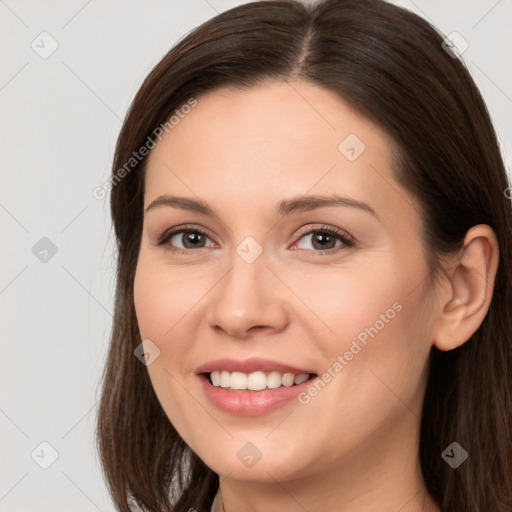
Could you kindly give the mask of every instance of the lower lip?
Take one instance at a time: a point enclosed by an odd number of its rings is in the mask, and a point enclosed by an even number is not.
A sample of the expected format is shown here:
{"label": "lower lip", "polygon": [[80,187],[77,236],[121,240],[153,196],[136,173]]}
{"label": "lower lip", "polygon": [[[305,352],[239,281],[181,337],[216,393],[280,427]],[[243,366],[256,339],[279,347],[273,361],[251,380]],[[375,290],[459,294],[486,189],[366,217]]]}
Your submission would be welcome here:
{"label": "lower lip", "polygon": [[267,389],[259,391],[241,390],[232,391],[224,388],[211,385],[208,375],[202,374],[197,376],[199,377],[205,393],[210,402],[218,408],[225,412],[245,416],[256,416],[270,412],[288,403],[293,400],[310,385],[314,378],[312,378],[305,382],[297,385],[287,387],[283,386],[273,389]]}

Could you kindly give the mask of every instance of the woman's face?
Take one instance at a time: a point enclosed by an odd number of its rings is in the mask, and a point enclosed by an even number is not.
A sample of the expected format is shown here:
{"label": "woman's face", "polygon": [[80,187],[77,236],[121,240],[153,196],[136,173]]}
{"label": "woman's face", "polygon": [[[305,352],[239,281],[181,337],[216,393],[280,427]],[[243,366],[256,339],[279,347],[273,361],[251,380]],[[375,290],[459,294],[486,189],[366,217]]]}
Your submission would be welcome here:
{"label": "woman's face", "polygon": [[[246,91],[224,89],[197,98],[198,102],[153,149],[148,160],[144,202],[145,216],[135,281],[135,308],[145,351],[152,354],[147,368],[158,399],[170,420],[187,444],[217,473],[239,479],[285,481],[336,468],[363,468],[381,457],[395,460],[398,448],[416,443],[434,323],[434,296],[420,234],[420,215],[415,201],[393,178],[391,141],[381,129],[353,111],[333,93],[305,82],[271,82]],[[173,228],[177,230],[160,246],[157,239]],[[164,195],[181,200],[153,203]]]}

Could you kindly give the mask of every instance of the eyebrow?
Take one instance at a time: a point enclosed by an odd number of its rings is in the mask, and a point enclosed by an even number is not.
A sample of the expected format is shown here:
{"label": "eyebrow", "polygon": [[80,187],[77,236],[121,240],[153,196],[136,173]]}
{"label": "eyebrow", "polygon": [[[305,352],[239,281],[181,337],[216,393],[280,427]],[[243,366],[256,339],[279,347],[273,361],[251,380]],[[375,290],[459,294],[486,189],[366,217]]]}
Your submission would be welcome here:
{"label": "eyebrow", "polygon": [[[378,215],[372,207],[364,202],[349,198],[338,196],[340,195],[333,194],[326,196],[315,195],[304,196],[283,200],[277,203],[276,212],[277,216],[283,216],[295,213],[309,211],[319,208],[334,206],[342,206],[356,208],[369,213],[379,220]],[[172,196],[165,194],[158,197],[145,209],[145,213],[155,208],[164,206],[177,208],[202,214],[214,217],[219,217],[216,211],[205,201],[184,197]]]}

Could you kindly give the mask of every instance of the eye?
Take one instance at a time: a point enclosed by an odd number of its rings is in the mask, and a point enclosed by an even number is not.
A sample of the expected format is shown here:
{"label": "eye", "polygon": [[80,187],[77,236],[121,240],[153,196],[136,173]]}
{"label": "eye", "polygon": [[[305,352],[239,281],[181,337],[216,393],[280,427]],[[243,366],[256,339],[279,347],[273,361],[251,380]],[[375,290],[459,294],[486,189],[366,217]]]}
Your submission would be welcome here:
{"label": "eye", "polygon": [[[312,250],[324,254],[331,254],[337,252],[346,248],[355,246],[355,239],[346,233],[336,228],[329,226],[322,226],[315,229],[311,229],[301,234],[298,241],[290,248],[297,249]],[[163,233],[157,239],[157,245],[160,246],[167,244],[171,249],[176,251],[180,254],[190,253],[194,250],[214,246],[214,244],[206,245],[207,240],[211,240],[205,232],[193,226],[179,226]],[[313,249],[300,246],[302,240],[308,237]]]}
{"label": "eye", "polygon": [[163,245],[167,243],[171,246],[171,248],[176,250],[185,249],[185,250],[178,251],[181,253],[188,252],[187,249],[200,249],[208,246],[205,245],[207,239],[209,239],[208,235],[202,231],[192,226],[182,226],[165,232],[157,238],[157,245]]}
{"label": "eye", "polygon": [[[353,247],[355,244],[355,240],[350,235],[330,226],[322,226],[315,229],[311,229],[301,234],[298,242],[293,245],[301,249],[317,251],[326,254],[331,254],[343,249],[343,247]],[[312,246],[312,249],[299,246],[300,240],[308,238]]]}

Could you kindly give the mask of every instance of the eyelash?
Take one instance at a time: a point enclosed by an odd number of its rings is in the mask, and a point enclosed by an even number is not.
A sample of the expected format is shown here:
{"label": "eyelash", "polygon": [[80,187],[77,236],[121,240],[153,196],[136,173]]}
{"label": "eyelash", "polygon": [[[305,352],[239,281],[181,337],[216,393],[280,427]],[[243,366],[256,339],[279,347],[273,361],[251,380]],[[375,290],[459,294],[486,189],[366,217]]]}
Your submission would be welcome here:
{"label": "eyelash", "polygon": [[[322,225],[321,227],[309,230],[299,235],[298,241],[307,235],[317,233],[328,234],[338,238],[346,248],[350,248],[356,245],[355,239],[346,233],[330,226],[326,226]],[[203,231],[191,225],[183,225],[165,232],[158,236],[156,246],[162,246],[171,239],[176,234],[189,232],[201,234],[208,238],[210,237]],[[320,254],[321,255],[327,255],[339,252],[341,250],[343,250],[343,246],[339,246],[336,248],[323,251],[313,249],[309,250]],[[171,250],[176,252],[181,255],[188,255],[192,252],[199,250],[197,249],[188,249],[184,250],[178,248],[170,247]]]}
{"label": "eyelash", "polygon": [[[344,244],[333,249],[329,249],[324,251],[313,249],[302,249],[300,250],[312,251],[320,255],[326,255],[333,254],[348,248],[354,247],[356,243],[355,239],[346,233],[336,228],[323,225],[318,228],[312,229],[300,234],[297,241],[303,238],[304,236],[316,233],[326,233],[339,239]],[[210,238],[205,232],[192,225],[186,225],[182,226],[179,226],[168,231],[165,231],[157,237],[157,241],[156,245],[161,246],[168,242],[174,235],[181,233],[198,233],[208,238]],[[170,249],[180,255],[190,255],[190,253],[199,250],[197,249],[181,249],[170,246]],[[205,247],[199,247],[199,249],[205,249]]]}

